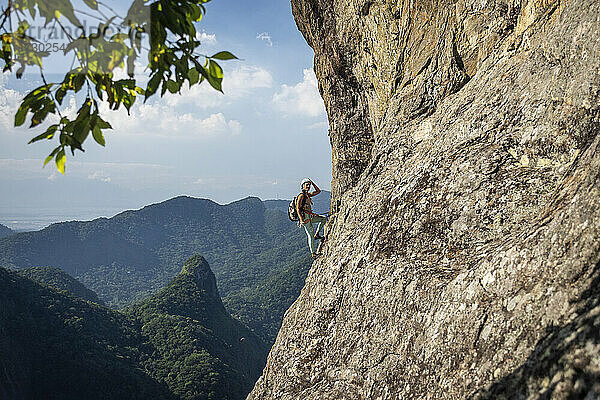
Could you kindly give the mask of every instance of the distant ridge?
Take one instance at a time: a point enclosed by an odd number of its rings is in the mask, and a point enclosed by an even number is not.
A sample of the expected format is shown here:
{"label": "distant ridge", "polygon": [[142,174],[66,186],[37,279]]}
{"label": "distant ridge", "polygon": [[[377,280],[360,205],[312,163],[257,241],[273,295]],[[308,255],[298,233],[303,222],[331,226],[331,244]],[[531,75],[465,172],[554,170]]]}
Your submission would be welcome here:
{"label": "distant ridge", "polygon": [[6,226],[1,224],[0,225],[0,238],[11,235],[15,232]]}

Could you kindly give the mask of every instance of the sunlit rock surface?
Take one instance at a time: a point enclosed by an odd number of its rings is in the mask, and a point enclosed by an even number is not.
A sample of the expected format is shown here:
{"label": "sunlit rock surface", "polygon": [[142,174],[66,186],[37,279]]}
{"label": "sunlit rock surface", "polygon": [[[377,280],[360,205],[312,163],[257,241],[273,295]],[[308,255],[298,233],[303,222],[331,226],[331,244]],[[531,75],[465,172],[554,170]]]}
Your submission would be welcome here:
{"label": "sunlit rock surface", "polygon": [[596,399],[600,394],[600,135],[600,2],[588,0],[490,1],[291,0],[300,31],[315,50],[315,69],[329,117],[333,157],[332,208],[338,211],[327,227],[328,237],[321,259],[314,263],[300,297],[288,311],[263,373],[249,399],[473,399],[567,398]]}

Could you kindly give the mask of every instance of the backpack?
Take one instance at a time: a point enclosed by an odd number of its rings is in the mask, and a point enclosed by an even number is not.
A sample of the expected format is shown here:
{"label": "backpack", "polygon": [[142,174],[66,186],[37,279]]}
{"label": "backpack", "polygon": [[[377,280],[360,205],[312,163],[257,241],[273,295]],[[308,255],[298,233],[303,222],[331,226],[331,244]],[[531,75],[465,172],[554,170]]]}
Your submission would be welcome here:
{"label": "backpack", "polygon": [[[298,199],[302,193],[294,197],[294,198],[290,203],[288,209],[288,216],[290,220],[294,222],[298,222],[300,220],[299,215],[298,215],[296,206]],[[300,204],[300,209],[303,209],[306,197],[304,195],[302,204]]]}

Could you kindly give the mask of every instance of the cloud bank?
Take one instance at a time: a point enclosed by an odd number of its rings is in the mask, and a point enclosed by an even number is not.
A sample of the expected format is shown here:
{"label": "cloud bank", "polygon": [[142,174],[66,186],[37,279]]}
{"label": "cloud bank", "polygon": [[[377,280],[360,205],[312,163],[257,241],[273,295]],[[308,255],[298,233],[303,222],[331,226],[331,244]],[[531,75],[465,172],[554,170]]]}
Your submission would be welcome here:
{"label": "cloud bank", "polygon": [[318,85],[316,77],[313,70],[309,69],[303,69],[303,81],[293,86],[289,86],[285,84],[281,85],[280,91],[274,94],[272,100],[275,106],[286,115],[296,115],[310,117],[317,117],[325,115],[324,103],[318,91]]}

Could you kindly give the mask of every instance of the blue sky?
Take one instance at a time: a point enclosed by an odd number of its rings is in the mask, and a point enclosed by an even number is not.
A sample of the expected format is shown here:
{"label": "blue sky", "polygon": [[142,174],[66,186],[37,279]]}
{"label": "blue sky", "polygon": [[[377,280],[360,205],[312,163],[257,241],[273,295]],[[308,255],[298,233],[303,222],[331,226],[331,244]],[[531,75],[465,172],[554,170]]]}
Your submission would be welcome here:
{"label": "blue sky", "polygon": [[327,119],[313,72],[313,53],[296,27],[289,2],[280,0],[214,0],[206,5],[207,13],[198,26],[203,51],[208,54],[228,49],[242,60],[221,63],[225,70],[224,95],[213,90],[206,84],[161,99],[157,97],[145,104],[137,103],[131,114],[106,112],[115,130],[106,134],[107,145],[104,149],[89,139],[84,152],[68,158],[66,175],[62,176],[51,164],[42,169],[42,161],[55,143],[26,144],[35,133],[30,130],[12,127],[13,115],[25,89],[36,77],[33,71],[20,81],[5,73],[0,80],[0,213],[0,223],[7,223],[12,210],[22,212],[44,208],[65,210],[65,216],[78,207],[98,208],[100,214],[106,214],[103,208],[135,208],[182,194],[206,198],[225,203],[251,195],[263,198],[292,198],[299,190],[298,182],[308,175],[324,189],[330,189],[331,161]]}

